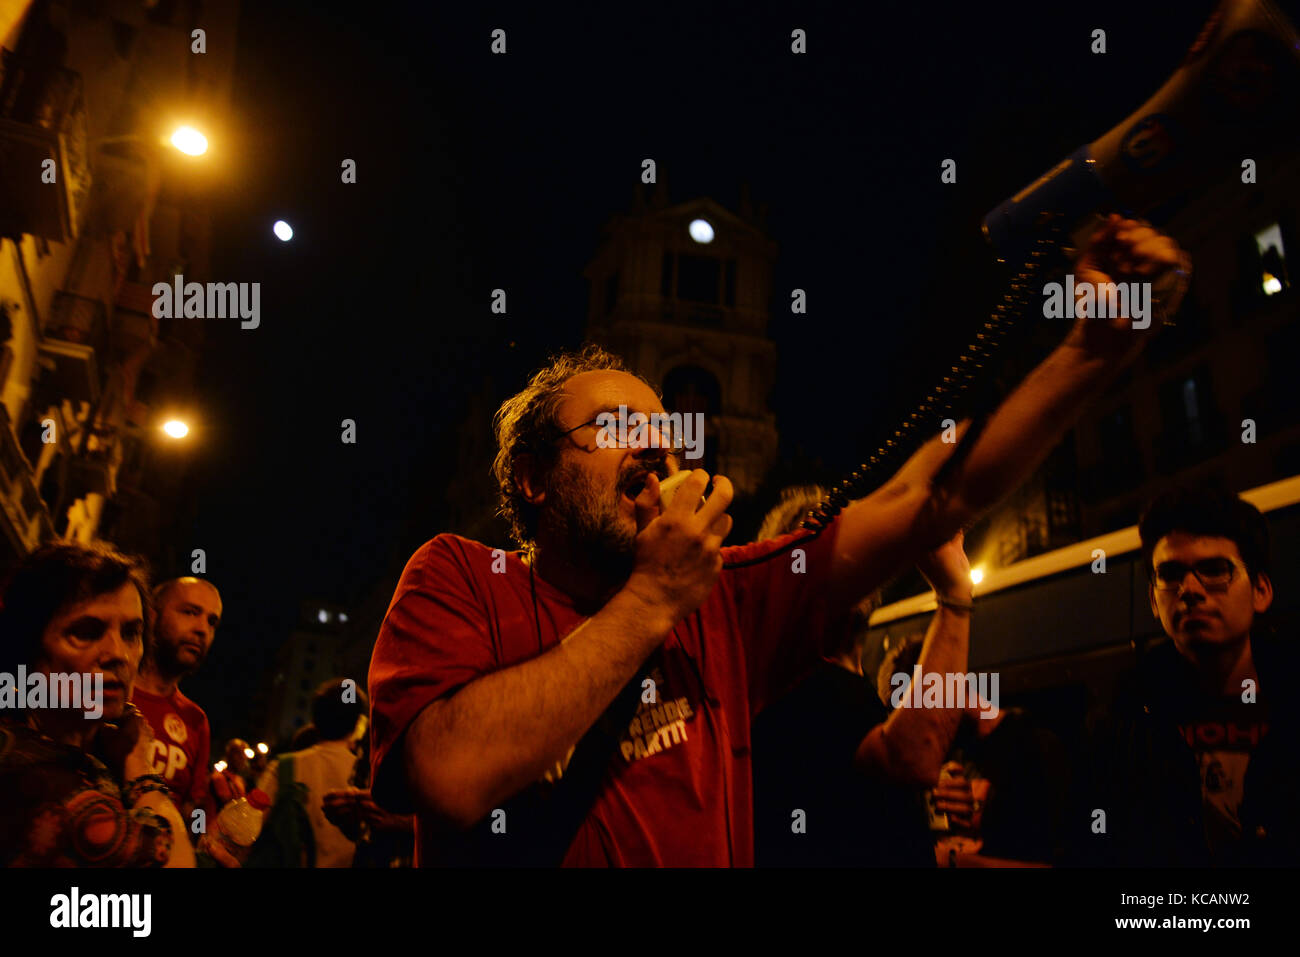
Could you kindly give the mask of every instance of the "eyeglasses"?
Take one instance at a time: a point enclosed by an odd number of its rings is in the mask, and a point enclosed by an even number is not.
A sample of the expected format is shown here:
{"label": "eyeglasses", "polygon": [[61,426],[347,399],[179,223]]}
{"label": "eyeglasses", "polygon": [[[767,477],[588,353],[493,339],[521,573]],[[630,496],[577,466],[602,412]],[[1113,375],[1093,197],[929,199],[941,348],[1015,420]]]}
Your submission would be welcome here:
{"label": "eyeglasses", "polygon": [[1188,572],[1192,572],[1207,591],[1226,591],[1233,580],[1237,567],[1245,570],[1245,566],[1236,560],[1225,557],[1203,559],[1191,565],[1173,561],[1162,562],[1155,567],[1155,589],[1162,591],[1178,591],[1182,586]]}
{"label": "eyeglasses", "polygon": [[667,413],[646,413],[631,411],[608,410],[599,414],[596,418],[556,434],[556,441],[588,426],[597,428],[597,446],[604,448],[663,448],[673,455],[680,455],[684,449],[684,436]]}

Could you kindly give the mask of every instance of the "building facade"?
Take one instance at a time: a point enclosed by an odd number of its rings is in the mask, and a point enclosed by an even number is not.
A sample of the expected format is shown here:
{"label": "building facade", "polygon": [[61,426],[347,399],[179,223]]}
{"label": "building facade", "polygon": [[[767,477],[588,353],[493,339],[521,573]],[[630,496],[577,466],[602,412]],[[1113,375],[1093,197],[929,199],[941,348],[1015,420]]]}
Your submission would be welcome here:
{"label": "building facade", "polygon": [[1194,277],[1174,325],[1161,329],[1137,360],[1088,409],[1034,477],[988,519],[972,562],[993,569],[1136,523],[1144,504],[1173,483],[1213,482],[1238,492],[1300,473],[1300,397],[1293,384],[1295,359],[1300,353],[1300,294],[1293,264],[1300,252],[1300,155],[1293,151],[1259,158],[1256,183],[1227,180],[1202,193],[1161,227],[1189,253]]}
{"label": "building facade", "polygon": [[154,318],[152,286],[180,274],[202,282],[209,271],[211,166],[170,146],[168,138],[179,123],[219,124],[227,109],[233,72],[237,2],[185,4],[173,0],[33,1],[0,5],[0,352],[0,564],[8,567],[46,540],[110,540],[166,566],[176,566],[180,544],[169,540],[170,495],[185,461],[162,443],[160,418],[184,409],[192,394],[204,320]]}
{"label": "building facade", "polygon": [[300,606],[298,624],[276,653],[268,684],[262,690],[253,708],[253,724],[263,739],[286,747],[299,728],[311,722],[311,702],[317,688],[326,681],[342,677],[354,678],[360,691],[366,691],[365,673],[344,673],[339,670],[339,664],[350,644],[349,637],[354,631],[352,617],[347,609],[332,603],[320,601],[303,601]]}
{"label": "building facade", "polygon": [[744,201],[740,213],[733,213],[706,196],[670,206],[662,183],[648,204],[639,192],[633,210],[606,223],[598,249],[584,272],[591,284],[586,336],[627,360],[636,371],[661,387],[668,412],[704,413],[703,457],[681,464],[728,475],[740,495],[756,491],[776,456],[778,433],[768,402],[776,371],[776,348],[767,335],[776,248]]}

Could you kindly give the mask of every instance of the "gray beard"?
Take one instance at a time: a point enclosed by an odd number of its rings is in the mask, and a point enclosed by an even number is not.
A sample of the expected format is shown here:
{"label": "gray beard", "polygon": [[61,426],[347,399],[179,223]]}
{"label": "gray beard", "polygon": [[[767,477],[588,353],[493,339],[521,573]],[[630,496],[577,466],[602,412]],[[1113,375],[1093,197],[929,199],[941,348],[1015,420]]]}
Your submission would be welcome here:
{"label": "gray beard", "polygon": [[548,485],[552,505],[550,512],[554,528],[559,538],[568,544],[570,562],[584,567],[600,580],[613,584],[623,582],[634,568],[636,532],[628,528],[621,513],[621,492],[617,489],[601,489],[594,486],[585,472],[572,464],[562,463],[556,466]]}

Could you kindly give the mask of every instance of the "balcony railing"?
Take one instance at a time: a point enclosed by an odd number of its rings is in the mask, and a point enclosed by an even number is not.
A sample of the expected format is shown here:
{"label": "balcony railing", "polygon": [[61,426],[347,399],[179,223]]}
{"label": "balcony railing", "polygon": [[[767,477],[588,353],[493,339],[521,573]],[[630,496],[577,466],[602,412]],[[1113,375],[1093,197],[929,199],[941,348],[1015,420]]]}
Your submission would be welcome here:
{"label": "balcony railing", "polygon": [[159,320],[153,316],[153,297],[150,285],[142,283],[124,282],[118,292],[112,313],[111,328],[112,339],[116,358],[126,361],[135,356],[142,350],[150,350],[156,345],[159,328]]}
{"label": "balcony railing", "polygon": [[63,292],[55,295],[40,350],[48,368],[41,378],[58,395],[78,400],[93,401],[98,397],[102,384],[99,376],[108,358],[109,339],[105,308],[100,301]]}
{"label": "balcony railing", "polygon": [[45,336],[61,339],[68,342],[88,345],[100,352],[106,351],[108,344],[108,331],[105,307],[101,301],[65,292],[56,292],[45,330]]}
{"label": "balcony railing", "polygon": [[0,212],[5,217],[4,227],[61,243],[77,236],[92,182],[87,155],[86,115],[81,75],[71,70],[20,58],[5,50],[3,83],[0,87]]}

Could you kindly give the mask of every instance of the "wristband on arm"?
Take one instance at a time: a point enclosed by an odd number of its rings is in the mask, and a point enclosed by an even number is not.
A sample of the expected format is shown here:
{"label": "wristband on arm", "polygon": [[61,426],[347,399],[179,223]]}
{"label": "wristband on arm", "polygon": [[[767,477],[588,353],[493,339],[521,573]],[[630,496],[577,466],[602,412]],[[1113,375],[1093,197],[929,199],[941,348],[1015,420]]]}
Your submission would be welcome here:
{"label": "wristband on arm", "polygon": [[973,601],[969,601],[963,602],[958,600],[946,598],[941,596],[936,596],[937,605],[950,609],[962,611],[969,613],[973,613]]}
{"label": "wristband on arm", "polygon": [[123,793],[125,803],[129,806],[133,806],[144,794],[155,791],[169,794],[171,789],[167,786],[162,776],[158,774],[144,774],[126,783]]}

